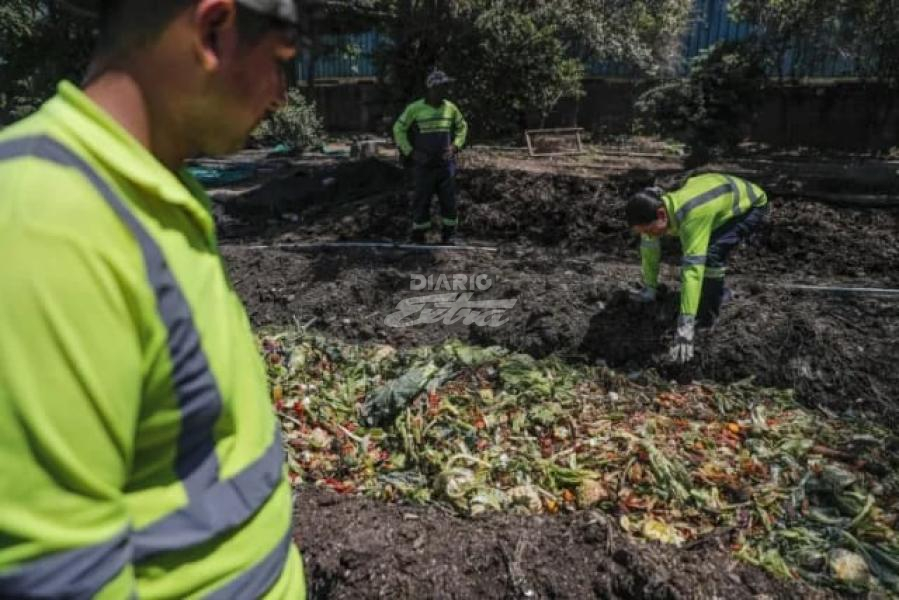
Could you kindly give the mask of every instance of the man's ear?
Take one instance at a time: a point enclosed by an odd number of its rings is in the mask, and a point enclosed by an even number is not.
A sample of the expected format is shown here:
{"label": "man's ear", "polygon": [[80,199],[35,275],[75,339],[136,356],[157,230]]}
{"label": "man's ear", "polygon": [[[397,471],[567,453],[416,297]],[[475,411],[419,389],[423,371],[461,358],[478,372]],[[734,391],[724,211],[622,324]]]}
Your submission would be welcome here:
{"label": "man's ear", "polygon": [[224,33],[236,29],[236,16],[237,10],[234,0],[200,0],[193,9],[193,22],[196,33],[195,42],[195,49],[203,69],[207,71],[214,71],[220,66],[222,57]]}
{"label": "man's ear", "polygon": [[657,220],[663,223],[667,224],[668,218],[667,210],[663,207],[659,207],[657,210]]}

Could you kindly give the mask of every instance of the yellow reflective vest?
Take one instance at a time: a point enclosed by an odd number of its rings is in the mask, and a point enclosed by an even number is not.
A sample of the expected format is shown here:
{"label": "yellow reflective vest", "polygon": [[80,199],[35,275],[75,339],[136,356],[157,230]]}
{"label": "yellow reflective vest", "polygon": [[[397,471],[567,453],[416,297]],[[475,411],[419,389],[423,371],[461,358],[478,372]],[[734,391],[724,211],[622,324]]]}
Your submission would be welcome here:
{"label": "yellow reflective vest", "polygon": [[[759,186],[737,177],[721,174],[704,174],[690,178],[682,188],[664,195],[662,201],[670,218],[666,235],[679,237],[683,251],[680,311],[683,315],[696,316],[699,306],[703,279],[705,275],[706,252],[713,232],[729,221],[744,214],[755,207],[765,206],[768,202],[766,194]],[[653,288],[657,287],[661,254],[660,240],[644,234],[641,238],[641,258],[644,284]]]}
{"label": "yellow reflective vest", "polygon": [[218,250],[209,200],[187,173],[172,174],[77,88],[62,82],[57,95],[32,116],[0,132],[0,490],[0,598],[303,598],[302,563],[291,537],[292,506],[280,435],[271,407],[264,371],[243,306],[230,284]]}
{"label": "yellow reflective vest", "polygon": [[413,141],[409,137],[410,130],[415,129],[414,148],[439,161],[452,144],[461,149],[466,142],[468,126],[461,112],[455,104],[445,99],[439,107],[432,106],[423,99],[419,99],[408,106],[395,123],[393,131],[396,144],[404,156],[408,156],[413,150]]}

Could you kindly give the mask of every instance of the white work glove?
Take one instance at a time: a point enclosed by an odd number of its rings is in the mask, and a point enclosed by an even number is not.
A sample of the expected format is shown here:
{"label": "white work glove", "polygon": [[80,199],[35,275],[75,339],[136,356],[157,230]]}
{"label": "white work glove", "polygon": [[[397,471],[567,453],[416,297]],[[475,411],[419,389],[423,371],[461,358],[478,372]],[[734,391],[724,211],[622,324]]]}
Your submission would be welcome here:
{"label": "white work glove", "polygon": [[674,342],[669,351],[669,358],[671,362],[682,364],[693,360],[694,354],[695,317],[688,315],[681,315],[678,320],[676,334]]}
{"label": "white work glove", "polygon": [[643,304],[647,304],[655,302],[657,294],[656,288],[647,286],[638,292],[635,292],[631,294],[633,301]]}

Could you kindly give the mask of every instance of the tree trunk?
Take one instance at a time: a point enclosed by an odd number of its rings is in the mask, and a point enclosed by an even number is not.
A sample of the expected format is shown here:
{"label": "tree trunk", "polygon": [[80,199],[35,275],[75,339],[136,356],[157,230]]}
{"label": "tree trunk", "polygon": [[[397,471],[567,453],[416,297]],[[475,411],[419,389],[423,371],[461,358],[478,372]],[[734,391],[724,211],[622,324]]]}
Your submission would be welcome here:
{"label": "tree trunk", "polygon": [[307,78],[306,82],[307,92],[307,96],[310,100],[314,98],[314,87],[316,71],[316,63],[320,47],[320,43],[315,28],[314,18],[309,26],[309,36],[310,42],[309,47],[306,53],[307,63]]}

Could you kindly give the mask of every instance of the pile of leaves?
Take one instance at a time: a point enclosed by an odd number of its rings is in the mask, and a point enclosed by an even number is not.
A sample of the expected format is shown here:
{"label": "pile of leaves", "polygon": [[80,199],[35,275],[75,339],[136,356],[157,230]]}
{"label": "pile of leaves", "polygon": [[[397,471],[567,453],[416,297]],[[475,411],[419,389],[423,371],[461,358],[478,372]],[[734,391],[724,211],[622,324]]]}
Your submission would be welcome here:
{"label": "pile of leaves", "polygon": [[389,346],[356,347],[298,333],[264,336],[260,343],[268,368],[275,408],[283,423],[293,484],[313,484],[390,501],[433,504],[467,516],[494,510],[534,514],[595,508],[616,516],[624,529],[638,537],[687,547],[714,539],[729,545],[738,556],[779,575],[851,591],[874,589],[899,594],[899,541],[896,530],[899,499],[897,440],[876,424],[843,420],[798,406],[790,391],[762,389],[745,382],[725,386],[669,384],[650,372],[623,375],[605,368],[574,366],[552,358],[539,361],[498,348],[475,348],[454,341],[438,347],[399,351]]}

